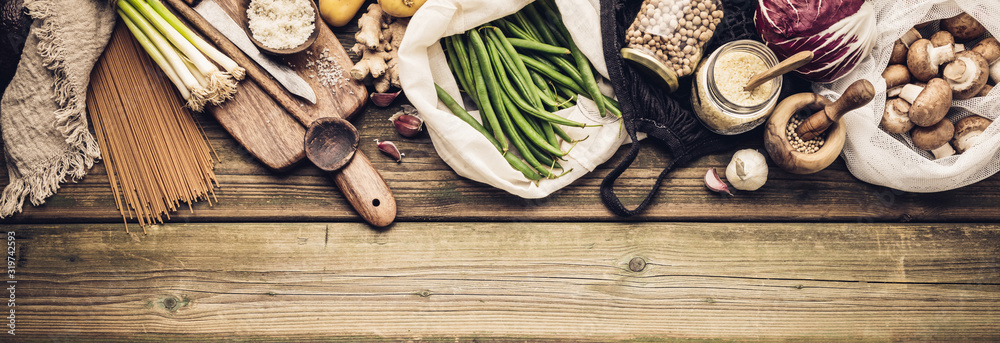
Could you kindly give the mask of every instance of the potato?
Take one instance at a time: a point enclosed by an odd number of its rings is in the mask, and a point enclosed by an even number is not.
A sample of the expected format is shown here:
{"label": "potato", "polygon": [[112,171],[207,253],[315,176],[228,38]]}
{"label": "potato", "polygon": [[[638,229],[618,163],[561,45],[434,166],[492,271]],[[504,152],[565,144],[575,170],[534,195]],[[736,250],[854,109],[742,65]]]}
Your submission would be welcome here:
{"label": "potato", "polygon": [[340,27],[344,26],[351,21],[364,2],[364,0],[319,0],[319,10],[322,18],[327,24],[336,27]]}
{"label": "potato", "polygon": [[403,18],[412,16],[427,0],[377,0],[385,13],[395,17]]}

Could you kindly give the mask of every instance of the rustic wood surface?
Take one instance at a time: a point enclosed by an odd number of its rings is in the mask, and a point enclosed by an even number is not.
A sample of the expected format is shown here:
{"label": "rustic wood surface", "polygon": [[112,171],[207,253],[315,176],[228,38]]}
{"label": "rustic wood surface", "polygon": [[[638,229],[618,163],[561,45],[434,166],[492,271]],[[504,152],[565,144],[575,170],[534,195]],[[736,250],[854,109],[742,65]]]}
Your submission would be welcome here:
{"label": "rustic wood surface", "polygon": [[851,224],[669,223],[455,223],[400,223],[384,233],[353,223],[170,224],[150,227],[147,234],[125,234],[121,224],[19,225],[8,228],[17,232],[17,337],[61,340],[228,339],[297,341],[336,336],[348,341],[489,339],[642,340],[652,337],[737,339],[880,340],[999,339],[1000,293],[1000,233],[996,227],[966,224],[918,225],[878,224],[862,228]]}
{"label": "rustic wood surface", "polygon": [[[340,193],[330,175],[304,162],[276,172],[255,159],[209,114],[197,115],[219,157],[217,201],[173,214],[167,224],[142,229],[131,223],[127,234],[113,199],[104,166],[98,163],[82,181],[63,185],[45,204],[0,221],[0,233],[12,232],[16,312],[16,336],[0,335],[0,341],[178,341],[241,340],[264,341],[612,341],[736,340],[997,341],[1000,335],[1000,175],[954,191],[918,195],[863,183],[852,176],[840,158],[820,173],[797,176],[772,167],[768,182],[761,190],[724,198],[705,189],[702,179],[707,168],[724,169],[735,149],[763,147],[763,127],[750,132],[738,148],[697,159],[671,173],[649,210],[633,218],[614,217],[599,200],[599,183],[624,156],[624,150],[593,172],[545,199],[525,200],[459,176],[439,159],[426,133],[413,139],[399,137],[387,119],[407,101],[402,97],[390,108],[367,106],[352,119],[362,136],[360,149],[388,181],[399,207],[396,223],[382,230],[365,225]],[[646,142],[637,160],[618,182],[616,190],[627,206],[638,204],[671,156],[654,142]],[[399,164],[377,150],[373,140],[394,140],[406,156]],[[354,27],[334,30],[343,45],[351,45]],[[7,170],[0,167],[0,185],[6,185]]]}

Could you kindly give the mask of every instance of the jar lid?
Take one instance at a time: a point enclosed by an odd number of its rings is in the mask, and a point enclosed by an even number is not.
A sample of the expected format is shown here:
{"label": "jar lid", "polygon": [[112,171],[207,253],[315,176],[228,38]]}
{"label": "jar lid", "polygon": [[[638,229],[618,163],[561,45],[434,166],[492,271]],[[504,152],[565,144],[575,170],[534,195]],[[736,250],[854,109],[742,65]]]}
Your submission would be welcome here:
{"label": "jar lid", "polygon": [[627,47],[621,49],[620,53],[623,58],[631,62],[635,65],[640,67],[648,73],[660,77],[666,84],[670,92],[676,91],[679,86],[677,77],[673,70],[661,62],[656,58],[641,50]]}

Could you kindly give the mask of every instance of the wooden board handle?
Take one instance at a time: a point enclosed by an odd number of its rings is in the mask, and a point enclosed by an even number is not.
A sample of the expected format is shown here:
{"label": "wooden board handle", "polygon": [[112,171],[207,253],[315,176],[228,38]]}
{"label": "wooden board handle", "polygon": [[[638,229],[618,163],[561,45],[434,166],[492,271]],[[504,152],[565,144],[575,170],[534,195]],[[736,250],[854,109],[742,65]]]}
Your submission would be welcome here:
{"label": "wooden board handle", "polygon": [[383,227],[392,223],[396,215],[396,202],[392,193],[386,182],[361,150],[357,150],[351,161],[341,169],[332,173],[335,183],[354,208],[367,222],[377,227]]}
{"label": "wooden board handle", "polygon": [[800,138],[804,141],[810,140],[822,134],[831,125],[836,122],[846,113],[865,105],[873,99],[874,95],[874,87],[870,82],[864,79],[860,79],[849,86],[845,91],[841,97],[831,104],[826,106],[823,110],[814,114],[805,120],[798,128],[796,132]]}

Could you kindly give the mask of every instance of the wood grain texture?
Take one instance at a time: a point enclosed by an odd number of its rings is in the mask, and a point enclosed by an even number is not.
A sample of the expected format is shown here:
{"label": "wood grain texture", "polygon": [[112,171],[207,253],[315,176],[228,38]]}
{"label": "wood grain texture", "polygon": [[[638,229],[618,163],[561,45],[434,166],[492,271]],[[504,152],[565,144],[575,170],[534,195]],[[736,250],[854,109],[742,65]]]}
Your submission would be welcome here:
{"label": "wood grain texture", "polygon": [[[794,175],[781,170],[772,164],[767,184],[756,192],[740,192],[731,198],[721,197],[704,188],[703,175],[708,168],[724,169],[737,149],[751,148],[763,151],[763,128],[746,133],[744,142],[734,149],[696,159],[672,172],[646,212],[630,221],[786,221],[803,222],[831,221],[851,223],[894,222],[1000,222],[1000,177],[996,176],[957,190],[930,194],[907,193],[864,183],[853,177],[840,158],[825,170],[809,175]],[[544,199],[526,200],[459,176],[439,158],[426,134],[411,140],[398,136],[388,119],[399,107],[380,109],[369,105],[353,122],[361,135],[360,151],[368,156],[392,189],[398,208],[397,221],[622,221],[606,209],[599,198],[599,185],[604,177],[623,157],[627,149],[622,149],[606,163],[569,186]],[[221,158],[215,169],[221,185],[217,192],[219,202],[212,205],[196,203],[192,212],[185,210],[172,215],[171,222],[317,221],[361,221],[328,175],[311,165],[300,163],[285,172],[274,172],[255,160],[210,117],[200,116],[199,120],[205,127],[211,143]],[[103,165],[97,164],[81,182],[65,184],[41,207],[25,206],[24,212],[5,219],[0,224],[78,222],[120,222]],[[617,182],[616,191],[628,207],[639,203],[671,156],[654,141],[646,141],[633,165]],[[393,140],[406,155],[400,164],[377,150],[374,139]],[[0,167],[0,184],[6,184],[7,169]]]}
{"label": "wood grain texture", "polygon": [[[349,72],[354,65],[344,47],[328,26],[318,23],[317,27],[318,35],[315,42],[305,51],[295,54],[275,58],[281,60],[297,71],[312,87],[318,97],[315,105],[297,98],[292,98],[301,110],[302,115],[295,115],[302,124],[307,126],[317,119],[322,117],[339,116],[348,120],[358,113],[368,101],[368,93],[364,84],[351,78]],[[246,10],[251,0],[215,0],[234,20],[243,27],[247,26]],[[324,56],[329,57],[332,65],[341,74],[333,76],[338,79],[337,84],[325,84],[321,82],[320,68],[316,65]]]}
{"label": "wood grain texture", "polygon": [[255,158],[268,167],[277,170],[288,169],[306,156],[303,143],[305,128],[291,117],[286,110],[272,100],[268,96],[254,80],[245,79],[238,84],[236,93],[233,98],[219,106],[211,106],[206,109],[222,127],[248,152]]}
{"label": "wood grain texture", "polygon": [[955,224],[939,225],[759,224],[651,223],[646,224],[524,223],[513,225],[493,223],[397,223],[389,231],[373,231],[363,225],[346,223],[176,224],[150,227],[147,235],[125,234],[120,225],[17,225],[6,228],[16,232],[18,337],[41,339],[117,339],[150,337],[271,339],[295,341],[325,337],[353,338],[357,340],[487,338],[622,340],[646,337],[706,338],[771,341],[781,339],[831,340],[1000,340],[1000,247],[1000,226]]}

